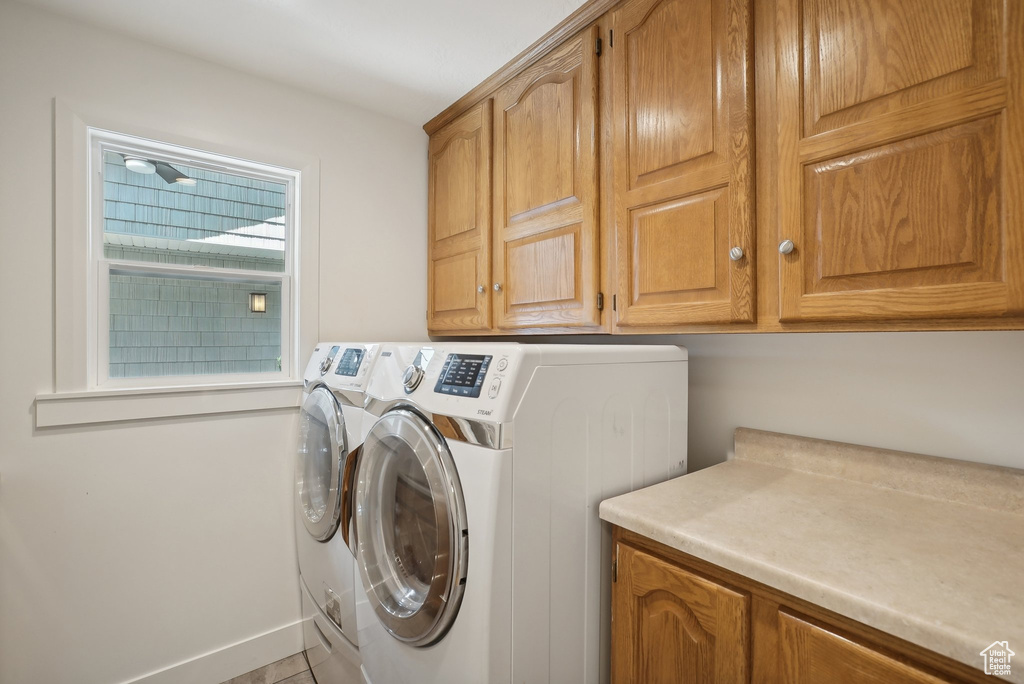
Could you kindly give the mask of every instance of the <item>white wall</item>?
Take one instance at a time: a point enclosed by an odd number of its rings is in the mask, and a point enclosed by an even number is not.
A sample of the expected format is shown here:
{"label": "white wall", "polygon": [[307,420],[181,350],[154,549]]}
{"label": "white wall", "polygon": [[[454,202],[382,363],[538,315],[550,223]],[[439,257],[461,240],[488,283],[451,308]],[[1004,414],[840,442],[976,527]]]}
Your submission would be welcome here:
{"label": "white wall", "polygon": [[961,332],[727,335],[687,336],[672,339],[690,350],[689,463],[691,471],[721,462],[732,448],[732,430],[741,426],[1020,468],[1024,468],[1024,332]]}
{"label": "white wall", "polygon": [[[279,650],[295,643],[289,626],[299,618],[291,494],[295,410],[48,430],[33,429],[33,397],[53,389],[53,99],[110,106],[121,118],[149,128],[243,147],[247,140],[321,158],[321,335],[342,338],[422,338],[424,333],[426,137],[417,127],[14,4],[0,2],[0,425],[0,682],[120,683],[270,631],[286,636],[261,642]],[[356,297],[340,299],[334,290],[344,284],[358,288]],[[254,662],[270,651],[250,655]]]}

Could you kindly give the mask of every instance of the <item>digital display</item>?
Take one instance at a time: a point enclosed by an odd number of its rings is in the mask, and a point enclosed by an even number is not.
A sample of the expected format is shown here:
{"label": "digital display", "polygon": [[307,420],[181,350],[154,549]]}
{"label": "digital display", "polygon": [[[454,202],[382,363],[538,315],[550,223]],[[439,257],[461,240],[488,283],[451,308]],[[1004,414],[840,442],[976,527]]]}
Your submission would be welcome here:
{"label": "digital display", "polygon": [[479,397],[482,384],[491,360],[492,356],[460,354],[449,354],[442,369],[439,379],[435,387],[435,392],[460,396]]}
{"label": "digital display", "polygon": [[364,350],[357,348],[347,348],[344,352],[338,364],[335,374],[340,375],[354,377],[356,376],[362,359],[364,354]]}

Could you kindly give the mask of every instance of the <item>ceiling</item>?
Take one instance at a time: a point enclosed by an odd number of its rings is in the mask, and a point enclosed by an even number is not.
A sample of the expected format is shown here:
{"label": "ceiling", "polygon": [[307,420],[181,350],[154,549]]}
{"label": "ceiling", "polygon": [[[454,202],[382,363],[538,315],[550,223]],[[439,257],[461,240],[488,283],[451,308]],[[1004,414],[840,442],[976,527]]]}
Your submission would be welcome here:
{"label": "ceiling", "polygon": [[27,4],[42,7],[150,42],[342,100],[419,124],[426,122],[544,34],[582,4],[583,0],[276,0],[108,0],[20,0]]}

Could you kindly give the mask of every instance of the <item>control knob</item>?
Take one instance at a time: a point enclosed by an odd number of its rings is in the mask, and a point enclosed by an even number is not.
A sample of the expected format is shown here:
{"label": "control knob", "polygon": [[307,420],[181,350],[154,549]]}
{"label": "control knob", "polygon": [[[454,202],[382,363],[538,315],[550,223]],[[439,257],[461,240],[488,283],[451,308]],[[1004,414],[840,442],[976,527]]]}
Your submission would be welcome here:
{"label": "control knob", "polygon": [[402,378],[402,383],[407,394],[413,392],[419,385],[425,374],[422,368],[414,364],[406,368]]}

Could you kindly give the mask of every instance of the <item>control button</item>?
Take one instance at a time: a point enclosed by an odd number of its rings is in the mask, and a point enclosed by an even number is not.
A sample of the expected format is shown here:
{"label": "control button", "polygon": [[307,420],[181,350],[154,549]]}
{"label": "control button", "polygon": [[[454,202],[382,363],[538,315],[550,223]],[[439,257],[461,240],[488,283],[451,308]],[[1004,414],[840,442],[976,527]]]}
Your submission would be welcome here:
{"label": "control button", "polygon": [[489,387],[488,394],[489,398],[493,399],[497,397],[501,386],[501,378],[495,378],[491,383]]}
{"label": "control button", "polygon": [[416,389],[425,375],[424,370],[415,365],[411,365],[406,368],[402,378],[402,383],[407,394],[410,393]]}
{"label": "control button", "polygon": [[496,367],[497,371],[504,371],[508,366],[508,360],[505,358],[501,358],[497,363]]}

